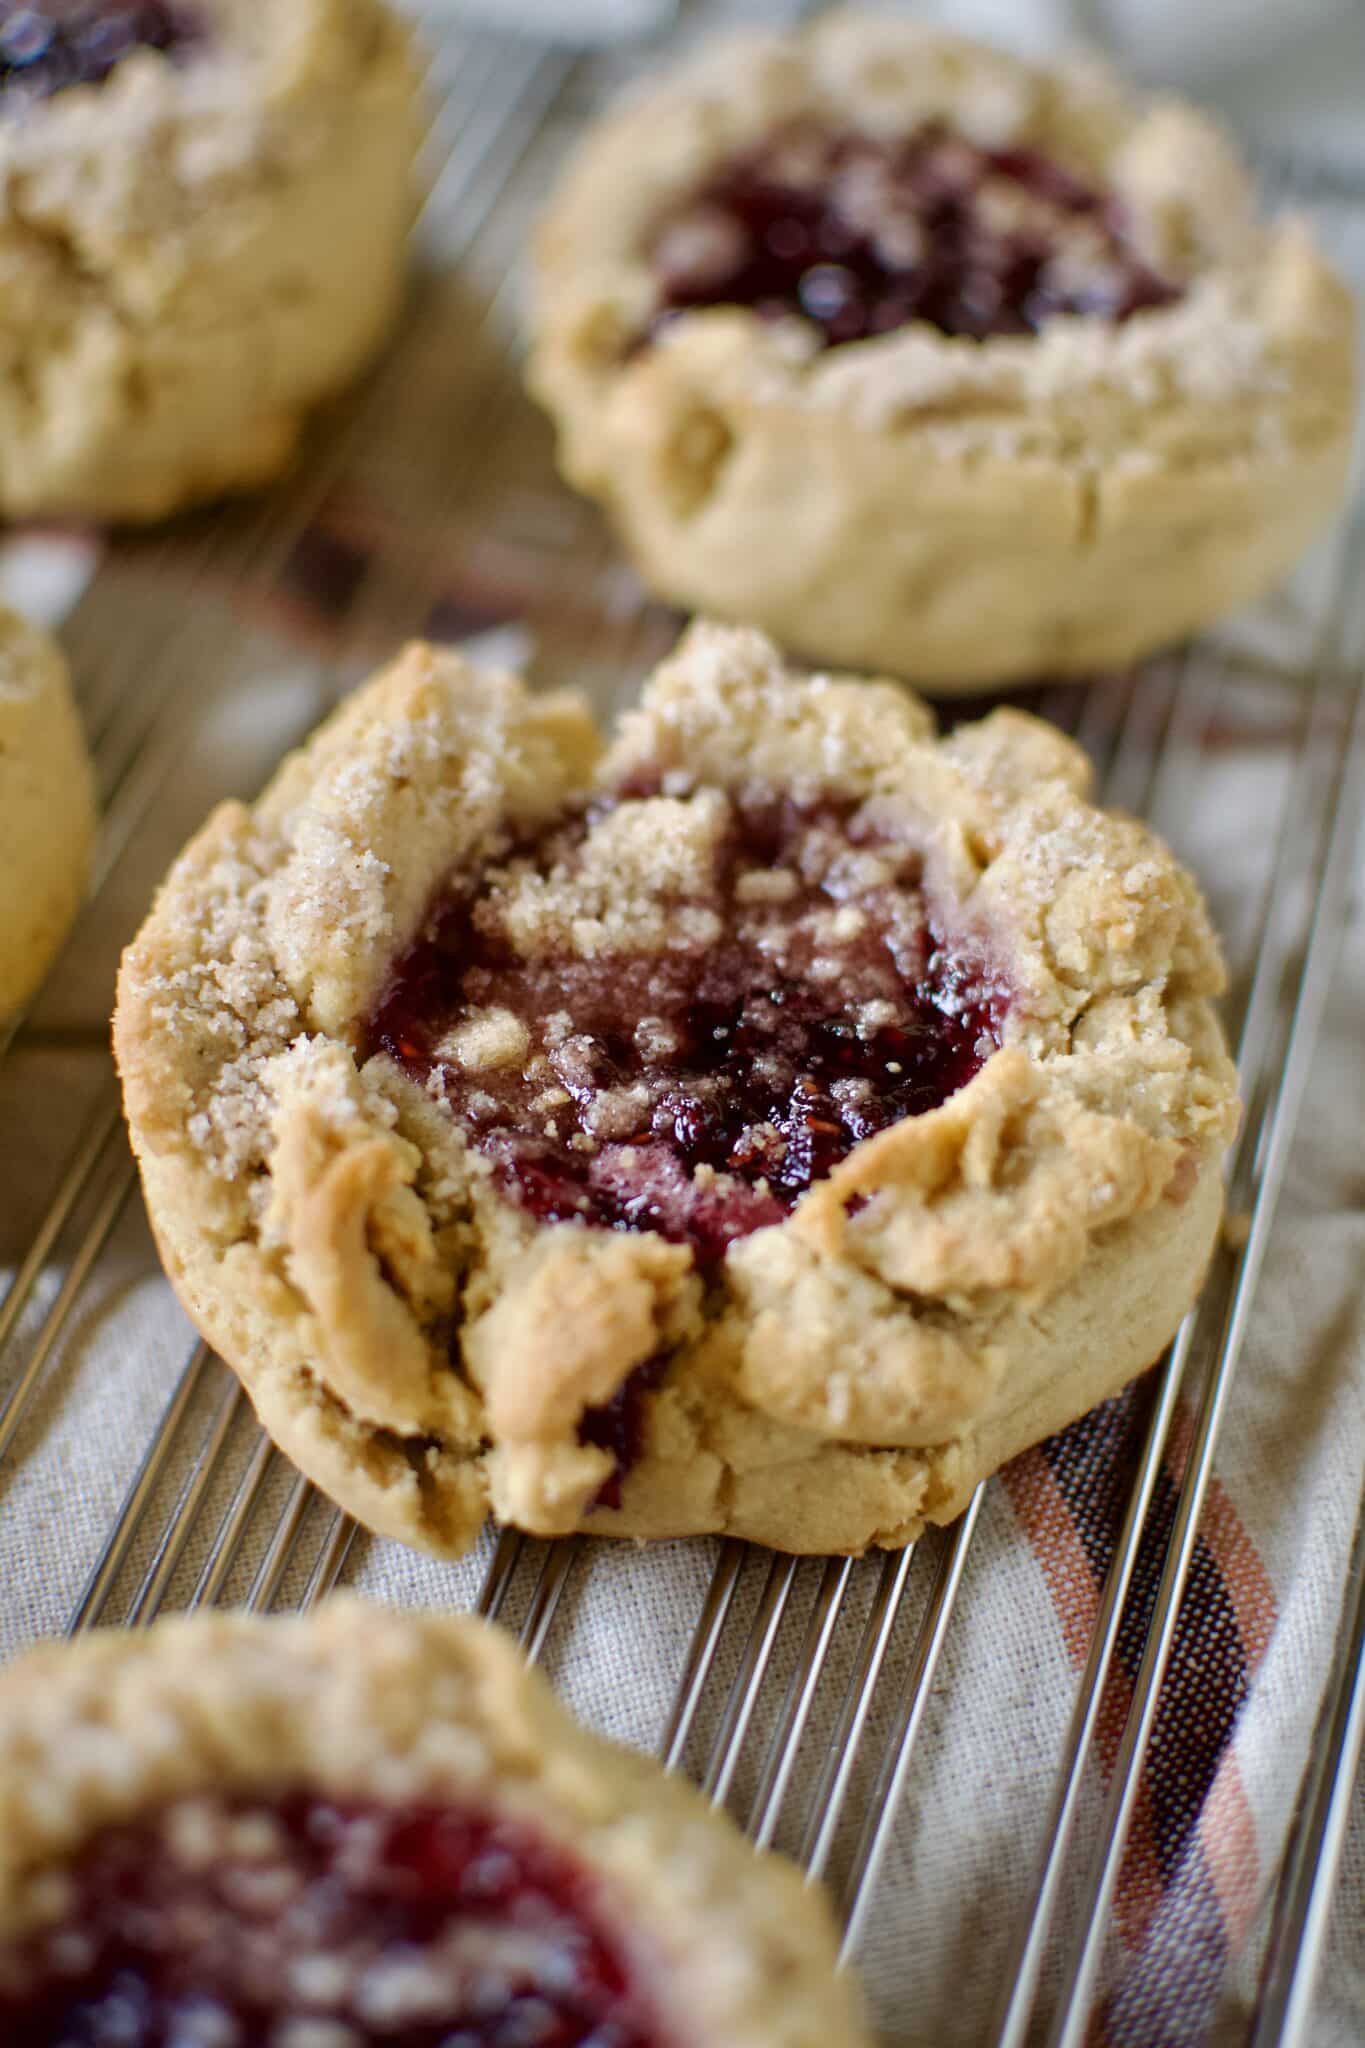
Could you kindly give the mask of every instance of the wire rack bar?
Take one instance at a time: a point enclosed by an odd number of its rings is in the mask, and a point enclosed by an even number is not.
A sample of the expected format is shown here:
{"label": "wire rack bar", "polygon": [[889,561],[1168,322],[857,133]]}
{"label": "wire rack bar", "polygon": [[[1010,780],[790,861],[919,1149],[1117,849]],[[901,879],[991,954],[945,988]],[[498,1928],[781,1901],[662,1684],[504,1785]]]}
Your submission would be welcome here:
{"label": "wire rack bar", "polygon": [[529,1662],[537,1663],[543,1651],[559,1604],[582,1549],[581,1539],[575,1536],[553,1542],[545,1554],[530,1605],[518,1637]]}
{"label": "wire rack bar", "polygon": [[69,1623],[68,1634],[77,1635],[100,1620],[113,1585],[135,1539],[152,1494],[166,1464],[172,1444],[211,1360],[206,1348],[197,1345],[163,1413],[159,1427],[147,1449],[126,1500]]}
{"label": "wire rack bar", "polygon": [[292,1482],[285,1505],[243,1604],[248,1612],[268,1612],[272,1607],[290,1561],[311,1502],[312,1492],[310,1482],[300,1473]]}
{"label": "wire rack bar", "polygon": [[[1069,1731],[1033,1903],[1005,1978],[1006,1993],[998,2024],[997,2048],[1024,2048],[1085,1772],[1091,1759],[1103,1694],[1182,1382],[1204,1310],[1196,1309],[1185,1320],[1164,1366],[1107,1580]],[[1311,813],[1309,790],[1332,743],[1340,701],[1328,687],[1313,691],[1281,815],[1255,952],[1257,966],[1239,1040],[1238,1063],[1242,1075],[1258,1081],[1271,1065],[1279,983],[1286,948],[1269,943],[1285,897],[1294,895],[1301,855],[1311,857],[1312,837],[1303,833],[1302,818]],[[1239,1184],[1239,1163],[1255,1157],[1263,1116],[1253,1111],[1244,1121],[1230,1157],[1233,1185]]]}
{"label": "wire rack bar", "polygon": [[1365,1495],[1357,1522],[1339,1636],[1276,1896],[1253,2029],[1248,2048],[1309,2048],[1314,1988],[1322,1960],[1336,1878],[1344,1850],[1352,1797],[1365,1749]]}
{"label": "wire rack bar", "polygon": [[[125,1616],[125,1626],[148,1625],[159,1612],[199,1519],[207,1492],[234,1426],[247,1406],[245,1394],[234,1380],[223,1392],[209,1436],[189,1468],[179,1496],[165,1524],[162,1536]],[[200,1346],[195,1355],[209,1356],[206,1347]]]}
{"label": "wire rack bar", "polygon": [[746,1545],[728,1538],[722,1546],[690,1645],[685,1669],[670,1717],[660,1742],[660,1753],[667,1769],[672,1770],[680,1766],[698,1709],[706,1690],[745,1561]]}
{"label": "wire rack bar", "polygon": [[69,1317],[121,1215],[133,1189],[134,1173],[126,1157],[115,1154],[113,1169],[103,1181],[87,1233],[69,1265],[27,1359],[0,1404],[0,1462],[6,1457]]}
{"label": "wire rack bar", "polygon": [[852,1558],[840,1558],[827,1561],[808,1617],[806,1633],[769,1746],[747,1828],[758,1846],[767,1848],[773,1843],[833,1638],[840,1620],[854,1567]]}
{"label": "wire rack bar", "polygon": [[1146,1429],[1133,1484],[1112,1559],[1063,1754],[1059,1783],[1045,1831],[1047,1844],[1030,1915],[1004,1978],[1006,1997],[997,2028],[997,2048],[1025,2048],[1043,1960],[1085,1774],[1098,1726],[1100,1710],[1148,1517],[1193,1338],[1194,1318],[1188,1316],[1161,1370],[1157,1396]]}
{"label": "wire rack bar", "polygon": [[502,1610],[526,1542],[521,1532],[511,1528],[501,1528],[499,1532],[489,1566],[475,1606],[476,1613],[489,1620],[497,1620]]}
{"label": "wire rack bar", "polygon": [[1059,2048],[1082,2048],[1120,1865],[1210,1477],[1214,1452],[1240,1355],[1289,1156],[1342,933],[1344,901],[1357,836],[1365,739],[1365,695],[1356,695],[1347,747],[1327,814],[1330,823],[1283,1068],[1267,1105],[1264,1137],[1258,1132],[1255,1150],[1265,1152],[1249,1230],[1217,1359],[1202,1399],[1164,1567],[1107,1802],[1081,1935],[1069,1948],[1050,2040]]}
{"label": "wire rack bar", "polygon": [[187,1604],[190,1611],[218,1602],[237,1557],[248,1524],[264,1490],[276,1454],[269,1440],[262,1435],[257,1441],[246,1469],[238,1483],[228,1510],[213,1539],[198,1581]]}
{"label": "wire rack bar", "polygon": [[700,1782],[716,1804],[723,1804],[728,1797],[798,1571],[799,1558],[775,1555],[770,1562],[767,1579],[708,1763]]}
{"label": "wire rack bar", "polygon": [[850,1955],[860,1940],[903,1797],[912,1758],[959,1593],[984,1494],[984,1486],[979,1486],[966,1510],[943,1539],[935,1581],[920,1627],[914,1658],[900,1714],[900,1729],[888,1738],[881,1768],[869,1799],[847,1889],[847,1919],[842,1952]]}
{"label": "wire rack bar", "polygon": [[114,1140],[119,1124],[119,1104],[111,1086],[64,1175],[5,1296],[0,1303],[0,1355],[11,1339],[23,1310],[81,1196],[94,1173],[106,1147]]}
{"label": "wire rack bar", "polygon": [[300,1612],[306,1612],[335,1587],[342,1573],[358,1533],[357,1524],[338,1510],[333,1510],[316,1562],[300,1601]]}
{"label": "wire rack bar", "polygon": [[884,1557],[873,1605],[866,1621],[852,1677],[848,1682],[834,1736],[828,1748],[815,1795],[800,1858],[811,1877],[823,1877],[829,1865],[859,1757],[862,1742],[918,1549],[912,1545]]}

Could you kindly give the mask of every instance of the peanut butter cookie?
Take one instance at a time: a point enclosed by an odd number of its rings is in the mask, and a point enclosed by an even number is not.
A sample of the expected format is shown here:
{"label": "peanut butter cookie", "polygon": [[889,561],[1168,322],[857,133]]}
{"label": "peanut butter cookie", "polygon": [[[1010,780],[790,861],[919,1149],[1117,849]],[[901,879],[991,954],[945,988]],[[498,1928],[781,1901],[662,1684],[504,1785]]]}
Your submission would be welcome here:
{"label": "peanut butter cookie", "polygon": [[394,315],[405,267],[412,162],[419,135],[417,88],[404,28],[377,0],[36,0],[0,7],[0,509],[8,517],[60,514],[138,521],[274,476],[288,460],[309,407],[348,381],[374,351]]}
{"label": "peanut butter cookie", "polygon": [[39,983],[74,917],[84,891],[95,825],[93,777],[62,654],[47,634],[0,607],[0,1022],[22,1007]]}
{"label": "peanut butter cookie", "polygon": [[699,626],[662,665],[605,749],[583,706],[415,645],[326,724],[253,807],[223,806],[178,861],[122,967],[114,1038],[150,1212],[170,1277],[193,1318],[241,1375],[267,1428],[312,1477],[368,1525],[442,1554],[468,1545],[488,1510],[531,1531],[657,1536],[726,1530],[797,1552],[898,1545],[958,1511],[982,1475],[1119,1387],[1158,1355],[1197,1289],[1221,1215],[1220,1161],[1235,1119],[1234,1079],[1209,1000],[1222,986],[1220,958],[1194,885],[1143,826],[1091,807],[1085,757],[1049,725],[1002,710],[939,741],[926,707],[896,685],[791,675],[757,632]]}
{"label": "peanut butter cookie", "polygon": [[530,383],[556,421],[564,473],[605,505],[648,585],[675,603],[755,623],[810,660],[885,669],[947,691],[1121,664],[1190,632],[1264,590],[1290,566],[1341,499],[1354,411],[1353,301],[1300,224],[1260,225],[1246,173],[1219,129],[1190,106],[1133,97],[1093,61],[1040,69],[906,19],[834,13],[791,35],[725,43],[611,111],[586,141],[551,206],[538,242]]}
{"label": "peanut butter cookie", "polygon": [[824,1899],[778,1858],[753,1852],[728,1820],[679,1779],[578,1729],[500,1633],[467,1617],[401,1615],[343,1597],[301,1621],[201,1616],[31,1651],[0,1678],[0,2034],[9,2048],[116,2042],[125,2048],[737,2048],[867,2048],[851,1981],[835,1971],[835,1935]]}

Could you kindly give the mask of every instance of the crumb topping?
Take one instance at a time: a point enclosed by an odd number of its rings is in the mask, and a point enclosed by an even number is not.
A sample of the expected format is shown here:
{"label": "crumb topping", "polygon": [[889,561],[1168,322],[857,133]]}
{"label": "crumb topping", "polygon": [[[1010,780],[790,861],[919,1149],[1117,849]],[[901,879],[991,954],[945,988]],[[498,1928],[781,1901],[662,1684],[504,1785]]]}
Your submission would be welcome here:
{"label": "crumb topping", "polygon": [[683,793],[605,797],[554,822],[442,896],[367,1027],[366,1048],[386,1051],[455,1115],[516,1201],[543,1218],[660,1232],[714,1259],[736,1238],[777,1220],[864,1137],[944,1101],[994,1049],[1008,997],[1004,983],[965,938],[952,938],[925,902],[920,851],[851,802],[800,803],[768,791]]}

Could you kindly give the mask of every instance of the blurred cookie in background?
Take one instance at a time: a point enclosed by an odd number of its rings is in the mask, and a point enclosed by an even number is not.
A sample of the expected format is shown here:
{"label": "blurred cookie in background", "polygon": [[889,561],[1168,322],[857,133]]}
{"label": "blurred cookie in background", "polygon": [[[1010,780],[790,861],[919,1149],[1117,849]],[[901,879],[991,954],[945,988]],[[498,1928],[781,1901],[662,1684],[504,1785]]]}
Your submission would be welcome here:
{"label": "blurred cookie in background", "polygon": [[0,4],[0,514],[143,521],[274,476],[288,461],[308,409],[349,380],[376,350],[395,313],[405,268],[413,156],[421,133],[417,81],[404,25],[376,0],[49,0],[23,5]]}
{"label": "blurred cookie in background", "polygon": [[530,384],[555,421],[565,475],[606,507],[649,587],[675,604],[755,622],[809,661],[894,673],[947,692],[1119,665],[1182,637],[1266,590],[1290,567],[1341,501],[1354,415],[1353,301],[1300,224],[1261,224],[1247,172],[1217,125],[1185,103],[1135,96],[1093,60],[1037,66],[906,18],[837,12],[794,34],[732,38],[626,99],[592,131],[554,198],[537,245]]}
{"label": "blurred cookie in background", "polygon": [[84,892],[95,823],[93,778],[63,659],[53,640],[14,613],[0,606],[0,1026],[25,1004],[44,974],[73,919]]}

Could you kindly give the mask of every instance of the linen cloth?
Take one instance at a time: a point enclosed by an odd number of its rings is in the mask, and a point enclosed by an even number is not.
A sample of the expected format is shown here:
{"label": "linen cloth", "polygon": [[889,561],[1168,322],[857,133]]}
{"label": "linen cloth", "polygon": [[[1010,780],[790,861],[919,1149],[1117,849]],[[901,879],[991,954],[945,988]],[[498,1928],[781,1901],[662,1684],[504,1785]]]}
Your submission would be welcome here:
{"label": "linen cloth", "polygon": [[[246,793],[386,642],[356,619],[414,618],[488,656],[531,654],[544,681],[576,676],[605,704],[669,638],[674,622],[646,612],[588,515],[553,484],[545,433],[516,399],[498,334],[475,333],[460,287],[445,279],[422,294],[358,449],[279,562],[242,575],[250,513],[217,515],[105,553],[90,535],[18,536],[0,545],[0,593],[63,625],[91,725],[127,714],[170,660],[180,703],[198,708],[194,737],[81,925],[0,1079],[0,1268],[12,1268],[107,1071],[100,1047],[115,960],[172,853],[222,793]],[[1234,1394],[1114,1915],[1095,2041],[1116,2048],[1190,2048],[1242,2038],[1269,1897],[1332,1646],[1365,1464],[1365,1192],[1360,1169],[1365,941],[1358,909],[1344,943],[1281,1209]],[[1150,1389],[1144,1384],[1021,1459],[990,1488],[860,1961],[880,2032],[916,2048],[972,2048],[987,2040],[1005,1959],[1036,1870],[1055,1772]],[[65,1625],[185,1357],[190,1331],[161,1278],[135,1201],[91,1278],[0,1478],[0,1652]],[[1190,688],[1201,722],[1154,791],[1155,820],[1200,874],[1244,990],[1290,761],[1300,683],[1337,558],[1331,545],[1279,596],[1197,655]],[[579,1561],[546,1648],[545,1665],[562,1695],[596,1727],[643,1748],[657,1745],[717,1551],[702,1541],[648,1551],[595,1545]],[[1365,1812],[1359,1800],[1311,2037],[1319,2048],[1356,2048],[1365,2035]],[[472,1604],[490,1551],[446,1567],[369,1540],[357,1543],[346,1576],[374,1597],[414,1604]],[[505,409],[453,502],[440,465],[482,373]],[[1078,1834],[1093,1826],[1141,1645],[1137,1627],[1125,1634]],[[921,1559],[868,1734],[874,1758],[906,1669],[928,1573]],[[831,1662],[835,1681],[849,1668],[878,1567],[859,1567]],[[514,195],[501,233],[469,266],[493,289],[522,227]],[[780,1683],[769,1684],[731,1802],[743,1813]],[[1339,256],[1365,280],[1365,208],[1333,215]],[[726,1640],[692,1754],[701,1756],[743,1629]],[[838,1690],[819,1703],[797,1787],[810,1784]],[[10,1374],[62,1271],[54,1263],[0,1375]],[[1159,1502],[1168,1517],[1191,1424],[1183,1409]],[[182,1596],[203,1561],[208,1514],[176,1580]],[[1156,663],[1133,701],[1158,705],[1171,674]],[[1365,646],[1358,603],[1347,631],[1356,670]],[[242,1596],[258,1546],[227,1587]],[[741,1604],[755,1600],[762,1562],[745,1579]],[[273,1509],[289,1484],[282,1468],[270,1480]]]}

